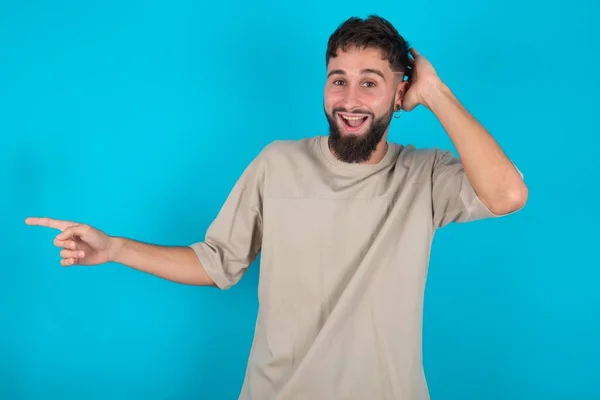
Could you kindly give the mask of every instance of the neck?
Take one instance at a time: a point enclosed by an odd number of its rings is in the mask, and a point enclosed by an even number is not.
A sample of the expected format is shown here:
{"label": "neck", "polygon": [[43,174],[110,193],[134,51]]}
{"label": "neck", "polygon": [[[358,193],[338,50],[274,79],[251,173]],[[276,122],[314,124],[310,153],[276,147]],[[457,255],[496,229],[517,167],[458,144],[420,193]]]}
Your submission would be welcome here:
{"label": "neck", "polygon": [[387,142],[387,136],[386,134],[378,144],[376,148],[373,152],[371,156],[368,161],[364,162],[366,164],[376,164],[382,161],[386,154],[389,146]]}

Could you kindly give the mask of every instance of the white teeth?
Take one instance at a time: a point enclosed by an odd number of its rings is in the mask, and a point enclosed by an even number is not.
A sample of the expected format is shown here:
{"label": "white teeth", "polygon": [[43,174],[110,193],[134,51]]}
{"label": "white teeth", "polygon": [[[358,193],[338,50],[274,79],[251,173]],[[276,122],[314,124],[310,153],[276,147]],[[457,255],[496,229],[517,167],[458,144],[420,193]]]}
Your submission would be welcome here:
{"label": "white teeth", "polygon": [[367,117],[361,116],[357,117],[353,117],[341,115],[341,117],[347,120],[360,120],[365,118]]}

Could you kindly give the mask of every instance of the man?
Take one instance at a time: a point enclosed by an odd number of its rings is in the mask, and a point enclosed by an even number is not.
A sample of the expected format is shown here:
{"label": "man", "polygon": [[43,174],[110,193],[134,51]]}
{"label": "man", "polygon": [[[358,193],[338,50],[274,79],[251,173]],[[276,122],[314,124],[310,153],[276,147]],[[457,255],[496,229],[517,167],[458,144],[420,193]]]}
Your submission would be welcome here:
{"label": "man", "polygon": [[[61,249],[62,265],[91,265],[113,261],[170,280],[193,285],[212,285],[224,289],[236,284],[260,251],[261,255],[259,294],[260,308],[245,380],[239,397],[244,399],[424,399],[429,397],[422,366],[421,331],[423,297],[431,242],[436,229],[453,222],[463,222],[513,213],[524,206],[528,191],[519,172],[490,135],[465,109],[439,77],[431,64],[404,40],[388,21],[374,16],[364,20],[353,17],[338,27],[329,40],[326,56],[327,76],[324,92],[324,106],[331,134],[294,141],[277,141],[265,147],[242,174],[202,242],[180,247],[156,246],[106,234],[88,225],[43,218],[28,218],[26,223],[61,229],[54,242]],[[437,117],[455,145],[461,160],[449,152],[398,145],[387,140],[388,128],[394,112],[413,110],[420,103]]]}

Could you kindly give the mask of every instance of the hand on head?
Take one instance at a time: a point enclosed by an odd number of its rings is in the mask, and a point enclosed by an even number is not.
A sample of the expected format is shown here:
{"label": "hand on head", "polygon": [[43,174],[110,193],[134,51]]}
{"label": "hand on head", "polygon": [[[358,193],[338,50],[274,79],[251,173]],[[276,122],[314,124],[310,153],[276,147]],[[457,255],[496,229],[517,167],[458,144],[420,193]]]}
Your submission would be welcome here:
{"label": "hand on head", "polygon": [[112,238],[103,232],[91,226],[74,222],[46,218],[30,217],[25,220],[25,224],[33,226],[42,226],[56,229],[61,231],[55,238],[53,243],[56,247],[61,248],[60,255],[62,259],[60,263],[64,266],[79,265],[95,265],[105,263],[111,260],[112,242]]}
{"label": "hand on head", "polygon": [[427,101],[428,95],[433,91],[439,88],[441,80],[432,64],[414,48],[410,50],[409,62],[411,67],[411,76],[409,83],[408,89],[403,99],[402,108],[406,111],[411,111],[420,104],[428,106]]}

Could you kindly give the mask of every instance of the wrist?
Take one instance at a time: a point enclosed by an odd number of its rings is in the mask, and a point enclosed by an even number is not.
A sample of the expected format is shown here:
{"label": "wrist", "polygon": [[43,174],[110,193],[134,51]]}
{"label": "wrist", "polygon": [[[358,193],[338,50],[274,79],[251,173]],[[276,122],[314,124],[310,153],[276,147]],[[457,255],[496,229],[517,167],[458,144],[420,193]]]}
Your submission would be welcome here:
{"label": "wrist", "polygon": [[125,239],[118,237],[109,237],[109,246],[108,253],[109,262],[120,262],[122,250],[125,244]]}
{"label": "wrist", "polygon": [[427,85],[426,85],[421,94],[422,104],[427,108],[432,111],[439,105],[441,101],[451,98],[452,94],[448,86],[444,84],[442,80],[438,78],[434,80]]}

